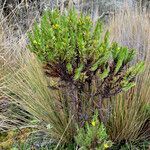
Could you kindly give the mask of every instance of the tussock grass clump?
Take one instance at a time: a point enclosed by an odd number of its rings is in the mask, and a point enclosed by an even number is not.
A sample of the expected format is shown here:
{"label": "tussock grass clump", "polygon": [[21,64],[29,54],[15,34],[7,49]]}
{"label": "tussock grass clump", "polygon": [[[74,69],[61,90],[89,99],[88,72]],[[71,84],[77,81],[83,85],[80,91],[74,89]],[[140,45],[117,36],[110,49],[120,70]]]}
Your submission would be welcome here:
{"label": "tussock grass clump", "polygon": [[150,48],[150,31],[149,24],[150,26],[149,17],[149,13],[144,12],[140,12],[135,9],[136,10],[131,10],[131,9],[127,7],[124,11],[119,13],[115,15],[109,23],[108,28],[109,32],[110,30],[110,35],[111,41],[115,41],[122,45],[135,49],[138,59],[149,59],[149,53],[148,55]]}
{"label": "tussock grass clump", "polygon": [[[15,101],[22,104],[27,111],[28,111],[40,120],[44,124],[43,127],[41,125],[41,129],[48,133],[55,139],[60,140],[61,135],[62,137],[61,141],[70,141],[72,138],[72,134],[74,134],[74,124],[72,124],[73,116],[70,115],[66,106],[66,109],[62,109],[62,103],[66,102],[67,103],[68,98],[64,96],[66,95],[62,95],[60,91],[54,91],[49,89],[48,86],[46,79],[41,69],[41,66],[34,56],[29,54],[23,59],[28,59],[28,61],[23,63],[22,64],[19,69],[6,78],[8,79],[4,81],[6,84],[6,90],[4,86],[4,90],[8,92],[4,94],[6,94]],[[14,93],[14,96],[9,94],[10,93]]]}
{"label": "tussock grass clump", "polygon": [[112,103],[111,101],[113,111],[110,120],[108,128],[111,138],[116,141],[121,141],[123,140],[128,141],[137,142],[141,140],[148,140],[150,137],[149,130],[150,130],[148,126],[150,117],[149,114],[150,98],[149,100],[150,90],[150,62],[149,64],[150,56],[150,27],[149,29],[150,24],[148,14],[127,9],[125,12],[115,15],[109,27],[111,35],[111,39],[116,41],[121,44],[125,45],[136,50],[137,57],[135,58],[133,63],[139,60],[145,60],[145,70],[136,80],[136,87],[132,88],[128,93],[123,93],[119,95],[114,97]]}
{"label": "tussock grass clump", "polygon": [[20,41],[20,46],[18,40],[15,36],[13,30],[7,26],[6,22],[2,19],[5,19],[1,16],[2,14],[0,13],[1,18],[0,27],[0,132],[2,132],[2,133],[12,129],[17,129],[15,128],[26,126],[30,124],[31,119],[33,119],[33,117],[31,114],[24,110],[22,106],[18,103],[17,103],[10,98],[7,97],[2,91],[2,90],[4,86],[4,79],[7,75],[7,77],[12,73],[18,70],[20,65],[22,62],[21,56],[21,52],[24,46],[21,38]]}

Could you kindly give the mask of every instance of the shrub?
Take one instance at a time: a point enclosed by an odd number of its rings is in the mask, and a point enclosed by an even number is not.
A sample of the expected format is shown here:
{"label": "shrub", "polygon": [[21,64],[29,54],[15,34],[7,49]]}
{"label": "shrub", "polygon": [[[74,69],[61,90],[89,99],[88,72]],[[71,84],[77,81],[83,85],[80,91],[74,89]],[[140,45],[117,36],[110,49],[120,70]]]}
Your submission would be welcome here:
{"label": "shrub", "polygon": [[[109,98],[119,93],[123,90],[127,90],[134,86],[135,84],[134,80],[136,75],[142,70],[144,64],[142,61],[134,66],[127,69],[127,64],[133,59],[134,55],[134,51],[127,48],[120,46],[116,43],[109,44],[109,34],[107,31],[103,40],[102,35],[102,25],[99,20],[94,24],[89,17],[82,14],[78,14],[73,10],[69,11],[68,14],[62,13],[62,14],[57,10],[50,12],[45,12],[45,13],[39,25],[36,23],[32,31],[29,35],[30,40],[29,49],[36,54],[41,61],[45,64],[45,73],[50,77],[55,77],[60,79],[60,83],[64,83],[58,87],[67,87],[69,96],[71,97],[72,103],[70,110],[75,116],[76,120],[80,125],[85,123],[84,121],[90,119],[93,114],[93,109],[98,109],[100,118],[104,121],[104,117],[101,110],[102,106],[102,100],[105,98]],[[86,112],[85,107],[87,110]]]}

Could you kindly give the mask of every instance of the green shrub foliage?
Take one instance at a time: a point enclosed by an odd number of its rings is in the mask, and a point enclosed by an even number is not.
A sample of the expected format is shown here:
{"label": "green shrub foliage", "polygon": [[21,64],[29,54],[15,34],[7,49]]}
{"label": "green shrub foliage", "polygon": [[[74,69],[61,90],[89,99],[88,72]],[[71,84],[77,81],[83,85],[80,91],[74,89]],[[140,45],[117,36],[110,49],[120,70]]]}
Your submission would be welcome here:
{"label": "green shrub foliage", "polygon": [[[83,118],[78,116],[87,114],[83,108],[83,107],[95,109],[96,108],[101,109],[101,103],[103,99],[111,97],[124,90],[125,91],[129,89],[135,85],[134,79],[139,72],[143,69],[144,64],[145,63],[141,62],[131,67],[127,67],[129,62],[132,60],[135,54],[134,50],[130,50],[126,47],[122,47],[115,43],[109,43],[109,31],[102,37],[102,25],[99,20],[94,24],[89,17],[82,14],[78,14],[75,10],[71,10],[67,13],[61,13],[57,10],[50,12],[45,12],[42,18],[40,23],[35,23],[33,30],[29,34],[30,43],[29,45],[29,49],[38,56],[39,59],[43,62],[44,66],[45,73],[50,77],[56,77],[63,81],[63,86],[73,91],[70,93],[74,94],[76,90],[78,94],[74,95],[74,109],[77,114],[76,118]],[[86,102],[82,100],[84,94],[86,97]],[[102,120],[102,114],[100,110],[100,115]],[[98,96],[97,100],[94,99]]]}
{"label": "green shrub foliage", "polygon": [[101,123],[99,121],[98,117],[98,113],[97,110],[91,122],[90,123],[86,123],[85,127],[83,128],[78,128],[78,132],[76,133],[78,133],[75,138],[76,143],[82,148],[80,149],[88,150],[90,149],[103,150],[107,149],[112,146],[112,142],[109,140],[108,139],[108,135],[107,135],[105,126]]}

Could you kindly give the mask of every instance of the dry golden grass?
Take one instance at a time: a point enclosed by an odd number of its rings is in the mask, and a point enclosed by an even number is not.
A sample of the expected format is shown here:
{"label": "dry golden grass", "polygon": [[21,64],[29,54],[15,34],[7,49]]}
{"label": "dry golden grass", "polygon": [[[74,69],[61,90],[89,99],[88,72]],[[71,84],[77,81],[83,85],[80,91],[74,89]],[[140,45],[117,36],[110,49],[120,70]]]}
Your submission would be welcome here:
{"label": "dry golden grass", "polygon": [[[3,92],[9,97],[15,101],[19,103],[28,111],[32,114],[44,124],[44,125],[40,127],[43,130],[48,133],[55,139],[59,141],[61,138],[61,141],[66,142],[70,141],[75,133],[74,130],[73,117],[68,111],[66,106],[66,109],[62,109],[61,107],[64,107],[63,102],[68,100],[60,91],[50,90],[48,87],[47,81],[45,77],[41,68],[42,68],[40,64],[33,55],[27,52],[26,52],[24,56],[21,57],[24,58],[24,62],[20,65],[20,67],[17,71],[11,70],[11,74],[10,74],[6,76],[5,77],[3,81]],[[46,127],[47,125],[52,127],[50,130]],[[13,96],[8,93],[14,93],[12,94],[16,96]]]}
{"label": "dry golden grass", "polygon": [[145,71],[137,79],[137,85],[131,90],[127,93],[123,93],[119,95],[114,97],[111,102],[113,109],[111,118],[108,126],[108,130],[110,135],[113,140],[118,141],[124,140],[135,141],[141,140],[150,138],[150,128],[148,127],[142,131],[144,124],[150,119],[149,112],[150,110],[146,110],[146,107],[150,105],[150,64],[149,59],[150,61],[150,22],[148,14],[144,13],[141,13],[127,9],[123,12],[115,16],[112,20],[109,25],[109,29],[111,34],[111,40],[116,41],[122,45],[127,46],[136,50],[137,57],[136,57],[135,61],[140,60],[145,60]]}
{"label": "dry golden grass", "polygon": [[147,57],[148,60],[150,57],[148,54],[150,50],[150,14],[149,14],[145,12],[140,12],[135,9],[136,10],[131,10],[131,9],[127,7],[121,12],[115,15],[109,23],[108,28],[106,28],[110,31],[110,35],[111,41],[113,41],[117,42],[121,45],[122,45],[126,46],[130,48],[134,48],[136,51],[136,52],[138,59],[144,59]]}
{"label": "dry golden grass", "polygon": [[[15,34],[15,32],[11,27],[7,26],[7,24],[5,18],[2,17],[2,13],[0,11],[0,132],[3,131],[16,128],[21,126],[25,126],[30,123],[30,119],[26,119],[26,117],[30,118],[31,117],[32,118],[30,114],[26,113],[24,109],[23,109],[21,105],[6,96],[2,91],[4,87],[4,79],[12,74],[17,71],[20,67],[20,65],[26,60],[23,60],[22,55],[22,54],[25,49],[26,44],[24,36],[20,33],[19,37],[18,38]],[[21,116],[20,114],[21,111]]]}
{"label": "dry golden grass", "polygon": [[[27,42],[26,44],[27,38],[21,33],[15,33],[18,31],[14,31],[9,27],[5,26],[5,22],[3,19],[0,25],[1,25],[0,32],[0,91],[1,99],[4,100],[4,96],[9,98],[11,101],[17,105],[19,103],[25,110],[30,112],[34,116],[41,122],[41,126],[39,128],[47,133],[56,140],[57,140],[59,145],[62,141],[67,142],[71,140],[74,134],[75,124],[73,124],[73,117],[68,111],[67,113],[67,109],[62,109],[61,102],[66,102],[69,100],[60,91],[56,91],[48,89],[48,84],[46,79],[41,69],[41,65],[32,54],[28,52],[26,48]],[[11,120],[11,115],[9,119],[2,113],[0,111],[0,129],[5,128],[12,129],[13,126],[9,126],[6,122],[8,121],[12,122],[15,120]]]}

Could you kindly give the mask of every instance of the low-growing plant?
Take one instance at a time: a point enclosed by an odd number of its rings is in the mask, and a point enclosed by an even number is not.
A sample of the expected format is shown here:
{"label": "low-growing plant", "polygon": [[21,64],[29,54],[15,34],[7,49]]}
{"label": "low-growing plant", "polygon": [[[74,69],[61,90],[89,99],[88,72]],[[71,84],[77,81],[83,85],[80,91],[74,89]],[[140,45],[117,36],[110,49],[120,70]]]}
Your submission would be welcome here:
{"label": "low-growing plant", "polygon": [[108,148],[112,146],[112,143],[113,142],[109,141],[105,126],[104,126],[102,122],[101,124],[98,118],[98,112],[96,112],[91,122],[91,123],[86,122],[86,124],[84,128],[78,128],[77,136],[75,138],[76,143],[81,147],[79,148],[86,150],[91,149],[95,149],[99,150],[97,149],[103,150]]}
{"label": "low-growing plant", "polygon": [[22,142],[21,142],[17,140],[16,141],[13,145],[12,148],[13,146],[12,150],[29,150],[34,149],[43,150],[47,150],[54,149],[56,147],[56,143],[50,138],[48,134],[42,131],[33,131],[35,132],[31,132],[31,134]]}
{"label": "low-growing plant", "polygon": [[103,99],[111,97],[119,93],[124,90],[126,91],[135,85],[134,79],[139,72],[143,69],[144,64],[145,63],[141,62],[129,68],[127,67],[129,62],[133,59],[134,55],[134,50],[129,50],[128,48],[119,46],[117,43],[109,43],[109,34],[107,31],[103,39],[102,36],[102,25],[99,20],[94,24],[89,17],[82,14],[77,14],[76,10],[71,10],[67,13],[60,13],[57,9],[51,12],[47,11],[42,18],[40,24],[35,23],[33,30],[29,33],[30,43],[28,47],[34,53],[35,53],[45,66],[44,67],[45,72],[49,77],[53,77],[58,78],[60,83],[59,88],[64,88],[68,89],[68,94],[71,99],[70,111],[75,118],[77,123],[81,126],[86,122],[84,121],[90,120],[92,116],[95,109],[98,109],[100,119],[105,123],[105,119],[102,112],[102,103]]}

